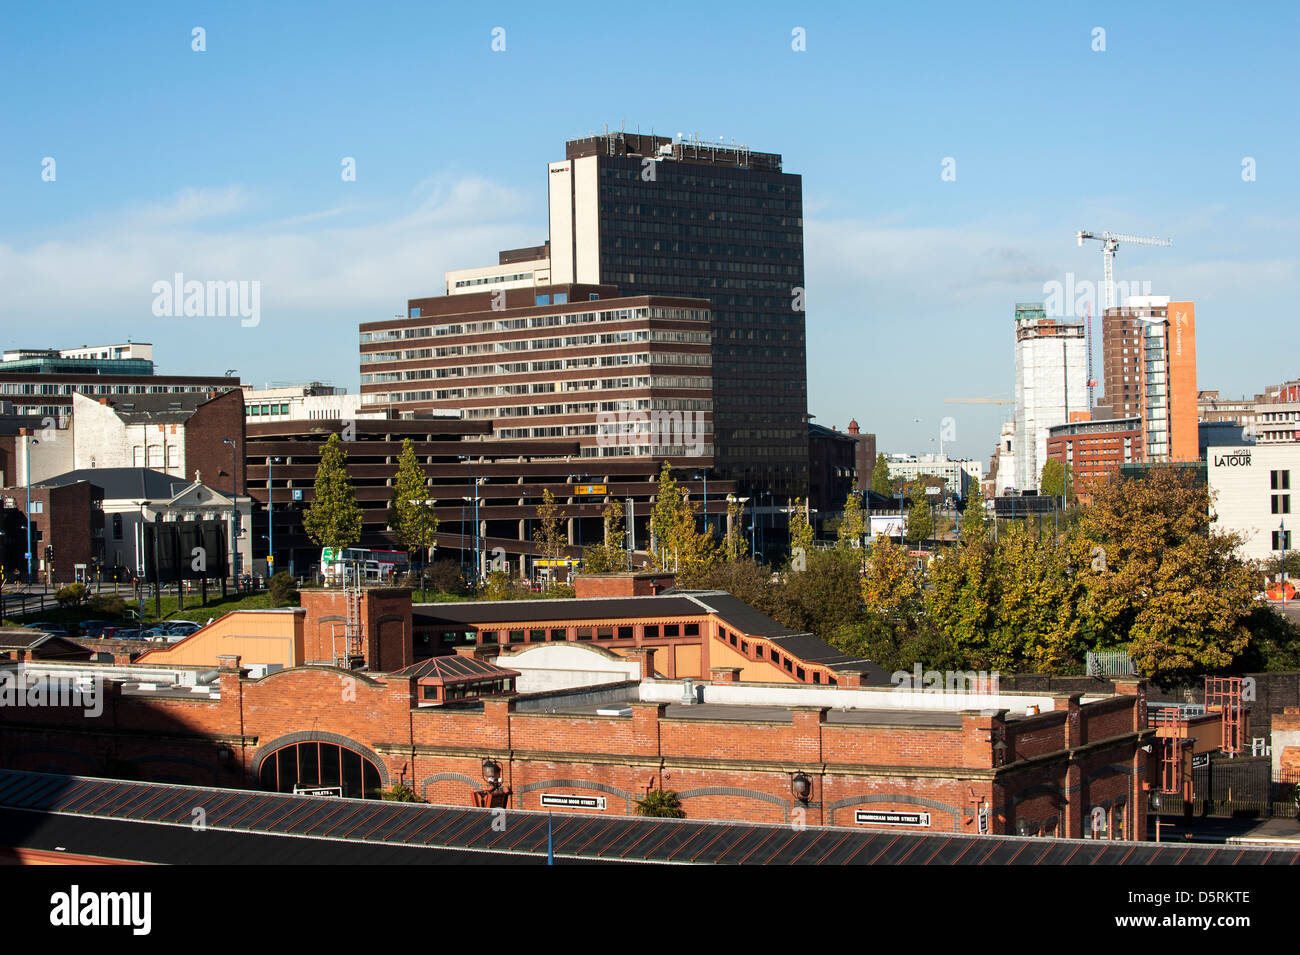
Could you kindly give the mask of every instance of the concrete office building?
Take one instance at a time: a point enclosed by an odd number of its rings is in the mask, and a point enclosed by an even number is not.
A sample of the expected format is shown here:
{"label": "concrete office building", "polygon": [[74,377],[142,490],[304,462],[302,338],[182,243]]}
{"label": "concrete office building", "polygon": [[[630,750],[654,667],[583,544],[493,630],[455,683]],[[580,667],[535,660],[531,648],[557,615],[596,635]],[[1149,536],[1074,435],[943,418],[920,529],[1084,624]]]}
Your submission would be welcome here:
{"label": "concrete office building", "polygon": [[1300,443],[1266,445],[1212,446],[1207,451],[1206,463],[1209,487],[1214,497],[1215,527],[1241,533],[1245,538],[1239,552],[1247,559],[1265,561],[1278,559],[1282,549],[1291,550],[1294,545],[1293,529],[1300,528],[1300,508],[1292,509],[1293,496],[1300,491]]}
{"label": "concrete office building", "polygon": [[682,466],[706,466],[712,455],[712,365],[708,301],[652,296],[620,297],[615,287],[571,284],[411,299],[407,318],[361,324],[362,408],[388,407],[404,415],[459,411],[469,421],[491,421],[494,437],[509,440],[576,440],[580,457],[670,459]]}
{"label": "concrete office building", "polygon": [[71,414],[74,393],[94,397],[203,393],[239,389],[239,380],[235,377],[156,375],[152,346],[146,343],[127,343],[121,345],[87,346],[71,349],[11,349],[0,355],[0,402],[4,403],[4,413],[41,418],[63,419]]}
{"label": "concrete office building", "polygon": [[1300,440],[1300,381],[1288,381],[1279,386],[1267,389],[1266,393],[1258,399],[1254,407],[1252,432],[1256,443],[1261,445],[1294,443]]}
{"label": "concrete office building", "polygon": [[983,463],[977,460],[954,459],[945,454],[923,454],[919,455],[893,454],[886,456],[891,479],[900,478],[909,483],[923,476],[935,477],[942,480],[947,491],[951,494],[965,498],[972,482],[980,482],[983,478]]}
{"label": "concrete office building", "polygon": [[989,479],[992,493],[998,497],[1012,490],[1019,490],[1016,485],[1015,442],[1015,421],[1005,421],[1001,426],[998,445],[992,457]]}
{"label": "concrete office building", "polygon": [[549,241],[540,246],[499,252],[499,265],[449,271],[445,273],[445,294],[452,295],[551,285],[549,249]]}
{"label": "concrete office building", "polygon": [[386,417],[386,410],[373,408],[361,409],[361,394],[348,394],[346,390],[316,382],[305,385],[282,386],[257,389],[248,384],[243,385],[246,420],[250,423],[269,421],[314,420],[348,420],[360,417],[375,418]]}
{"label": "concrete office building", "polygon": [[1083,323],[1067,323],[1047,318],[1042,303],[1019,303],[1015,308],[1016,424],[1015,433],[1015,480],[1012,486],[1021,491],[1038,489],[1043,465],[1047,460],[1047,442],[1050,428],[1087,415],[1089,410],[1086,386],[1086,346]]}
{"label": "concrete office building", "polygon": [[624,295],[667,295],[709,299],[712,314],[715,474],[738,482],[746,492],[769,490],[779,499],[806,495],[809,470],[801,176],[783,172],[781,156],[736,146],[611,131],[568,142],[564,159],[549,164],[550,281],[616,285]]}
{"label": "concrete office building", "polygon": [[1198,394],[1196,383],[1195,314],[1192,302],[1171,302],[1168,296],[1129,296],[1124,307],[1107,309],[1103,318],[1104,402],[1112,418],[1137,417],[1142,420],[1143,436],[1140,461],[1148,463],[1198,461]]}

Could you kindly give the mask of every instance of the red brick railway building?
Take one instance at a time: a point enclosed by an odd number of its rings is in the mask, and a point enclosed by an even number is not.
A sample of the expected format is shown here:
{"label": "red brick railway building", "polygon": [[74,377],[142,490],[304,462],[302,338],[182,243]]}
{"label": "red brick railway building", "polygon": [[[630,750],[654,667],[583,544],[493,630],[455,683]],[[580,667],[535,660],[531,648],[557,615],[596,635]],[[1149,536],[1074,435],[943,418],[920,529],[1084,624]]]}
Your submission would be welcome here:
{"label": "red brick railway building", "polygon": [[[1084,702],[1077,694],[932,695],[862,684],[869,667],[838,666],[834,685],[764,680],[757,664],[709,667],[700,703],[680,702],[693,688],[660,672],[654,645],[617,649],[579,642],[567,627],[563,642],[521,649],[468,643],[440,677],[480,677],[476,692],[450,702],[429,699],[422,689],[437,668],[414,661],[409,593],[386,589],[363,594],[359,669],[329,663],[342,618],[334,594],[280,617],[287,644],[298,649],[298,663],[265,673],[246,667],[256,620],[229,614],[225,630],[212,626],[166,652],[200,654],[227,646],[245,653],[217,653],[216,667],[141,659],[131,666],[106,668],[100,716],[72,707],[0,707],[0,768],[286,791],[338,786],[344,795],[370,795],[401,783],[431,802],[464,806],[486,798],[485,770],[496,770],[496,795],[514,808],[629,815],[650,788],[675,790],[689,818],[934,831],[1145,839],[1148,725],[1144,684],[1126,684],[1119,695]],[[637,661],[641,677],[520,694],[512,684],[526,657]],[[799,634],[783,646],[815,655],[817,638]],[[652,596],[644,612],[619,624],[643,629],[656,612]],[[23,664],[50,674],[63,664]],[[705,630],[698,639],[718,645],[718,635]]]}

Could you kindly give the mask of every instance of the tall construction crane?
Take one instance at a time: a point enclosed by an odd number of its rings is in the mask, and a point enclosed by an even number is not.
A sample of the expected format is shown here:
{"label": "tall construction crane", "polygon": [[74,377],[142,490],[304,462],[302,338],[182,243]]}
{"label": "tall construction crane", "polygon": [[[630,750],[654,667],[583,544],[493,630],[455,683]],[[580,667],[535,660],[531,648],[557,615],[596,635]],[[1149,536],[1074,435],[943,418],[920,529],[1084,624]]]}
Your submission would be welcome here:
{"label": "tall construction crane", "polygon": [[[1087,240],[1092,239],[1102,243],[1104,285],[1103,296],[1104,300],[1103,309],[1115,308],[1115,289],[1113,279],[1113,260],[1120,243],[1164,247],[1172,246],[1172,240],[1103,231],[1098,233],[1080,229],[1076,234],[1077,243],[1081,248]],[[1097,383],[1093,375],[1093,349],[1091,325],[1091,310],[1089,306],[1086,321],[1086,336],[1088,407],[1090,412],[1094,405],[1094,389]]]}

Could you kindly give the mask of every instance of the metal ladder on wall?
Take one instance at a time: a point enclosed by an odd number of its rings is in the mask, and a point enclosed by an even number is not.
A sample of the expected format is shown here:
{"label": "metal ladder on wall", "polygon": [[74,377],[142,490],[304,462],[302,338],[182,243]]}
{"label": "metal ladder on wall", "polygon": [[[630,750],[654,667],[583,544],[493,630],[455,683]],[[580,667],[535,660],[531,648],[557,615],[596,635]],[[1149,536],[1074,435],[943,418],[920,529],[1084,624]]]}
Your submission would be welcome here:
{"label": "metal ladder on wall", "polygon": [[361,605],[362,601],[361,582],[362,565],[358,563],[351,566],[352,573],[350,579],[345,575],[346,620],[343,635],[343,644],[340,649],[336,635],[333,646],[336,667],[351,670],[364,661],[363,643],[364,629],[361,618]]}

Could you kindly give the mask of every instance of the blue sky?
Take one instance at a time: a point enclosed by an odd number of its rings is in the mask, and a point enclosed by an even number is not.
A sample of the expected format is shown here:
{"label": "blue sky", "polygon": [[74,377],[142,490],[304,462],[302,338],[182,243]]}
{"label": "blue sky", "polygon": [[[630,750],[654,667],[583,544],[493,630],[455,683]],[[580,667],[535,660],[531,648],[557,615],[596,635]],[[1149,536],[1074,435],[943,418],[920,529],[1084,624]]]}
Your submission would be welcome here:
{"label": "blue sky", "polygon": [[[1078,228],[1173,237],[1173,248],[1120,247],[1116,278],[1151,282],[1151,291],[1197,302],[1199,385],[1236,396],[1300,374],[1294,310],[1300,253],[1296,43],[1300,18],[1296,4],[1079,4],[792,4],[395,4],[388,3],[11,4],[0,21],[0,314],[3,347],[151,340],[162,372],[218,374],[230,367],[255,384],[323,379],[357,390],[357,323],[401,313],[406,298],[440,292],[443,270],[493,263],[497,249],[533,244],[546,238],[545,163],[563,156],[563,141],[607,125],[741,141],[780,154],[804,180],[810,409],[821,424],[844,426],[853,415],[888,450],[931,451],[944,416],[956,419],[955,453],[987,459],[1008,406],[944,405],[944,397],[1010,396],[1013,391],[1012,304],[1043,299],[1044,282],[1100,279],[1098,246],[1076,247]],[[178,272],[189,278],[261,281],[261,322],[252,328],[233,318],[155,318],[152,285]],[[341,181],[342,157],[356,158],[356,182]],[[193,27],[205,29],[206,51],[191,50]],[[806,51],[791,50],[793,28],[806,30]],[[944,158],[955,159],[955,181],[940,179]],[[496,26],[505,28],[505,51],[490,49]],[[55,159],[55,181],[41,179],[44,158]],[[1241,177],[1245,157],[1255,160],[1255,181]],[[1095,27],[1105,29],[1105,51],[1093,50]]]}

